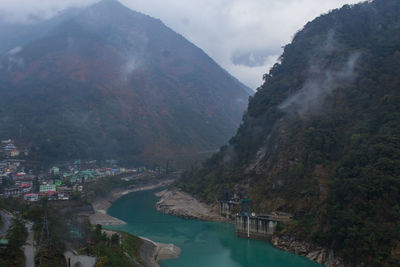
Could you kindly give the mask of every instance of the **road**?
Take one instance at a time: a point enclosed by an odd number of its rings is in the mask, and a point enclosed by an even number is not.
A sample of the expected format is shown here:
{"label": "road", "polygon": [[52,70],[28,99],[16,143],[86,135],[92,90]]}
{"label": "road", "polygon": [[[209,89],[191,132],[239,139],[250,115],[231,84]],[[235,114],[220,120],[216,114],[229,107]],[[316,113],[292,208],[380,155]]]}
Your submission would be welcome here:
{"label": "road", "polygon": [[25,267],[34,267],[35,265],[34,261],[35,253],[34,238],[34,234],[32,228],[33,223],[29,222],[25,224],[25,225],[28,231],[28,237],[26,241],[26,243],[23,247],[25,256]]}
{"label": "road", "polygon": [[6,235],[9,228],[11,224],[11,221],[12,215],[5,211],[0,211],[0,214],[2,218],[2,227],[0,231],[0,238],[5,238]]}

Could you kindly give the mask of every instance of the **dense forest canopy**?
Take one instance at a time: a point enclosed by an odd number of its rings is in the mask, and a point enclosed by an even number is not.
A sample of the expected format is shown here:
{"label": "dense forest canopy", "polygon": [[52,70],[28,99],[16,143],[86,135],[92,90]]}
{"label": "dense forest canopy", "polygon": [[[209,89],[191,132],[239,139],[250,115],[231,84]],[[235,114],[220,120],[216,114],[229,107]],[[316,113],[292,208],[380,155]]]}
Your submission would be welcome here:
{"label": "dense forest canopy", "polygon": [[400,0],[375,0],[351,6],[347,5],[315,19],[297,33],[290,44],[286,45],[280,60],[264,78],[265,82],[250,99],[248,109],[236,134],[229,143],[202,165],[186,172],[178,185],[185,190],[211,202],[219,198],[225,188],[237,193],[251,197],[254,211],[267,212],[278,210],[292,212],[296,219],[286,230],[298,238],[332,248],[347,261],[354,264],[362,262],[375,266],[400,264]]}

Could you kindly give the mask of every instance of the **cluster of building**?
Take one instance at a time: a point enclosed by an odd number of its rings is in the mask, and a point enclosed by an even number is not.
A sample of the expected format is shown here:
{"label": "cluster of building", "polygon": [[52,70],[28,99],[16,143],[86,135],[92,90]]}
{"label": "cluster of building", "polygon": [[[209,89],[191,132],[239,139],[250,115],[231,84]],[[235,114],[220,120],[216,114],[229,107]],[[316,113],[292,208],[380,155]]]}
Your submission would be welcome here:
{"label": "cluster of building", "polygon": [[38,201],[41,197],[45,196],[50,200],[69,200],[74,193],[84,195],[84,184],[102,177],[122,175],[124,180],[130,180],[156,171],[147,170],[145,167],[134,168],[130,169],[118,167],[118,162],[114,160],[108,160],[98,165],[97,160],[85,161],[78,160],[71,162],[64,162],[50,168],[49,170],[38,175],[34,175],[28,166],[32,166],[31,162],[23,158],[30,152],[21,145],[17,145],[11,138],[7,140],[2,140],[0,146],[0,197],[17,197],[25,199],[27,201]]}
{"label": "cluster of building", "polygon": [[137,169],[115,168],[103,168],[89,169],[81,170],[73,167],[65,170],[61,172],[59,167],[53,167],[51,170],[51,174],[61,176],[62,180],[67,181],[71,183],[82,183],[91,180],[97,179],[103,177],[109,176],[113,176],[128,173],[138,173]]}
{"label": "cluster of building", "polygon": [[37,177],[33,177],[32,175],[24,175],[16,177],[12,180],[9,181],[9,185],[3,187],[3,191],[1,195],[6,198],[13,197],[22,197],[24,200],[33,202],[34,201],[38,201],[40,197],[46,196],[51,200],[68,200],[72,192],[72,191],[67,188],[59,187],[50,180],[41,180]]}
{"label": "cluster of building", "polygon": [[28,156],[29,154],[29,150],[26,148],[18,147],[13,140],[9,139],[7,140],[3,140],[1,141],[0,152],[5,158],[16,158],[22,156]]}
{"label": "cluster of building", "polygon": [[96,167],[96,161],[92,161],[84,162],[76,161],[72,164],[65,164],[61,167],[57,166],[52,167],[49,171],[50,176],[57,177],[65,183],[68,184],[82,184],[86,182],[94,180],[99,178],[111,176],[121,175],[128,176],[123,179],[127,179],[139,176],[148,170],[144,167],[128,169],[128,168],[117,167],[114,161],[112,162],[113,166],[109,167]]}
{"label": "cluster of building", "polygon": [[22,178],[26,176],[28,176],[27,175],[24,170],[23,163],[25,162],[24,160],[12,159],[6,159],[1,161],[0,162],[0,185],[3,185],[8,179],[12,179]]}
{"label": "cluster of building", "polygon": [[96,167],[96,161],[84,162],[78,161],[61,164],[63,166],[53,166],[46,172],[39,175],[34,175],[29,171],[25,172],[25,161],[23,160],[9,158],[0,162],[0,196],[8,198],[11,197],[23,198],[24,200],[32,202],[37,201],[42,197],[46,197],[50,200],[69,200],[74,193],[84,195],[84,184],[102,177],[119,175],[123,175],[125,179],[132,179],[141,175],[147,171],[145,167],[129,169],[117,167],[113,161],[111,167]]}

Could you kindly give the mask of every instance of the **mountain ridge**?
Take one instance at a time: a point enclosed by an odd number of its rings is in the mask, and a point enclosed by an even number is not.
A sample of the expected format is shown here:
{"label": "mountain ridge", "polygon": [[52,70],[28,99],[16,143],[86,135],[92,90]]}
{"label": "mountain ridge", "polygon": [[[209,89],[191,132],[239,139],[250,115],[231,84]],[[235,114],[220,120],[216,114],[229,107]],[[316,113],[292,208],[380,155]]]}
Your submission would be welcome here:
{"label": "mountain ridge", "polygon": [[398,66],[400,41],[399,34],[400,2],[392,0],[375,0],[334,10],[306,24],[285,47],[280,60],[264,77],[264,83],[250,99],[248,108],[236,135],[204,164],[185,173],[178,185],[184,190],[209,202],[217,201],[227,191],[252,200],[252,210],[257,213],[280,211],[292,213],[295,217],[278,235],[289,236],[288,240],[301,240],[332,250],[350,266],[397,266],[400,262],[400,226],[398,222],[400,201],[399,197],[400,171],[400,117],[399,70]]}
{"label": "mountain ridge", "polygon": [[[67,158],[105,156],[130,158],[135,161],[152,162],[162,162],[177,155],[196,155],[199,151],[214,149],[231,136],[244,111],[248,94],[244,86],[228,74],[200,49],[167,27],[160,21],[131,10],[116,2],[103,1],[85,9],[77,15],[55,27],[43,37],[22,47],[18,47],[4,54],[1,60],[0,78],[2,82],[3,109],[0,113],[0,127],[3,132],[2,136],[19,136],[15,122],[24,128],[22,139],[27,139],[36,147],[35,152],[39,155]],[[27,109],[32,113],[32,117],[23,116]],[[52,113],[46,118],[45,112]],[[25,102],[17,105],[11,103]]]}

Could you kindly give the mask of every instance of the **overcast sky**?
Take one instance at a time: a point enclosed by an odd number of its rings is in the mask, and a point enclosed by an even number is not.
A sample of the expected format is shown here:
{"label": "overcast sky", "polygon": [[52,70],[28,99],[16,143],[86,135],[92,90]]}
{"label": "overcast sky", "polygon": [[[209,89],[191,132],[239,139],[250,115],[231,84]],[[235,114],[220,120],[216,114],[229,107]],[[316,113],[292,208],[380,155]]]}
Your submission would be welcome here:
{"label": "overcast sky", "polygon": [[[321,14],[345,4],[350,4],[360,2],[359,0],[119,0],[127,7],[160,19],[168,26],[201,48],[218,63],[229,72],[251,88],[255,89],[262,84],[262,75],[267,72],[282,52],[282,47],[290,41],[296,32],[302,28],[304,24]],[[12,21],[30,21],[40,18],[48,18],[69,7],[79,7],[98,2],[98,0],[0,0],[0,15]]]}

